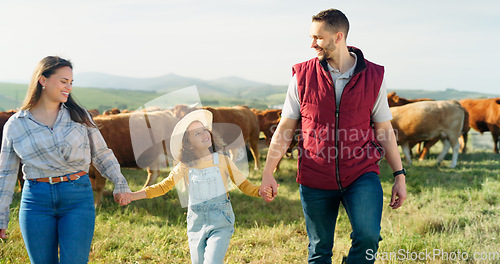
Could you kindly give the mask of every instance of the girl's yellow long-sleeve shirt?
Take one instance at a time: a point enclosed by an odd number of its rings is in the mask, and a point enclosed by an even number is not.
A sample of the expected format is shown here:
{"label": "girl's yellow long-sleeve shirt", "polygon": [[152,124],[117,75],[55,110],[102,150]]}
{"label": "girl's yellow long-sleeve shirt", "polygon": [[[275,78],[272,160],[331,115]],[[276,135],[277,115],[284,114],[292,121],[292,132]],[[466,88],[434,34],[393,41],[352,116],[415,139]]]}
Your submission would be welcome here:
{"label": "girl's yellow long-sleeve shirt", "polygon": [[[245,194],[251,196],[260,197],[259,192],[260,185],[257,186],[249,182],[230,159],[223,155],[219,155],[219,164],[215,165],[212,160],[203,161],[201,160],[197,161],[195,165],[190,168],[203,169],[210,167],[219,166],[226,189],[228,185],[227,179],[231,179],[234,184]],[[175,185],[177,183],[185,177],[187,179],[190,167],[180,162],[178,165],[174,167],[167,178],[156,184],[145,188],[146,198],[153,198],[163,195],[172,189]],[[229,173],[227,162],[228,161],[233,173]]]}

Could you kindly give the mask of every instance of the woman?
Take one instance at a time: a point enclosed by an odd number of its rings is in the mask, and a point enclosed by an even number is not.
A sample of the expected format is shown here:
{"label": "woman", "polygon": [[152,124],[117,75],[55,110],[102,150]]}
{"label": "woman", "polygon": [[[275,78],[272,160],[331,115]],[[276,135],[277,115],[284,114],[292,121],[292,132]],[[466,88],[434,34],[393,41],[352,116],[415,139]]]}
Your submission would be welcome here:
{"label": "woman", "polygon": [[22,168],[25,181],[21,199],[19,214],[20,227],[29,256],[32,263],[87,263],[94,230],[95,218],[92,189],[87,173],[91,161],[101,173],[115,184],[115,199],[122,205],[128,204],[130,199],[130,190],[126,180],[121,173],[119,165],[111,150],[106,145],[99,131],[87,111],[78,105],[71,96],[73,78],[72,65],[68,60],[53,56],[48,56],[39,63],[34,73],[24,102],[20,110],[5,123],[0,156],[0,237],[5,238],[5,231],[7,227],[10,207],[20,161],[24,164]]}

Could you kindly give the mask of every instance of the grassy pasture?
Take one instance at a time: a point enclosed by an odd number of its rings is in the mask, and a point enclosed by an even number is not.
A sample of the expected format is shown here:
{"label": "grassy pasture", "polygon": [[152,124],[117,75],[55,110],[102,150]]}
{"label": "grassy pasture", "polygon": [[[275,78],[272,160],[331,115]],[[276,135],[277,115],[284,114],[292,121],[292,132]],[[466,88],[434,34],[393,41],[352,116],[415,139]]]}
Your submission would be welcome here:
{"label": "grassy pasture", "polygon": [[[408,197],[402,208],[393,211],[388,205],[393,181],[390,168],[384,160],[381,164],[381,179],[384,192],[384,207],[382,223],[382,236],[377,263],[500,263],[499,251],[500,245],[500,158],[489,150],[473,150],[468,154],[460,155],[456,169],[448,169],[450,154],[440,167],[434,163],[440,147],[435,147],[426,161],[414,161],[413,166],[407,166],[408,173],[407,184]],[[102,207],[97,209],[96,228],[89,263],[190,263],[186,231],[186,210],[181,207],[175,190],[162,197],[135,202],[122,208],[109,197],[104,200]],[[236,228],[226,258],[226,263],[305,263],[308,243],[297,184],[295,180],[296,161],[285,159],[281,164],[281,170],[274,175],[281,186],[279,196],[274,202],[266,204],[260,199],[246,196],[237,190],[231,191],[231,198],[236,217]],[[0,263],[29,263],[18,224],[18,213],[20,194],[16,192],[11,210],[11,222],[8,231],[9,238],[0,241]],[[341,209],[337,224],[333,262],[339,264],[342,256],[347,255],[350,245],[350,225],[346,213]],[[123,168],[123,173],[127,178],[132,190],[140,189],[145,180],[145,170]],[[260,183],[261,171],[250,171],[249,179],[254,183]],[[418,260],[415,254],[426,253],[430,253],[425,260]],[[469,260],[463,260],[464,253],[468,254]],[[475,256],[484,260],[472,260]],[[112,186],[109,182],[107,188],[111,190]],[[159,180],[166,176],[165,172]]]}

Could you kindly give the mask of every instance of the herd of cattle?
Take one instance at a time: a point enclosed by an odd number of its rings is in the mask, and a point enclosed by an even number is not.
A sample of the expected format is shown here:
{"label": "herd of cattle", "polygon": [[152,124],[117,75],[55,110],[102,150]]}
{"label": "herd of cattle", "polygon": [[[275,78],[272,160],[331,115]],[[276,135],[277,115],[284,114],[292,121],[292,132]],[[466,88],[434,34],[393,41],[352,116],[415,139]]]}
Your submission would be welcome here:
{"label": "herd of cattle", "polygon": [[[459,148],[463,154],[466,150],[467,134],[471,127],[480,132],[491,131],[494,143],[494,152],[499,154],[500,114],[500,98],[484,99],[471,99],[440,101],[435,101],[431,99],[421,99],[411,100],[399,97],[393,92],[388,95],[388,100],[393,118],[391,122],[396,134],[398,143],[402,148],[407,163],[411,164],[411,149],[417,144],[424,146],[419,154],[419,159],[423,159],[429,148],[439,140],[443,141],[443,151],[437,157],[438,162],[442,161],[451,146],[453,151],[451,167],[456,167]],[[155,183],[161,167],[160,163],[167,161],[169,147],[168,140],[153,142],[146,146],[138,146],[139,142],[132,139],[135,131],[130,120],[149,124],[154,122],[156,126],[162,129],[151,130],[151,137],[166,139],[168,134],[172,132],[174,123],[189,112],[201,108],[179,105],[171,109],[145,109],[141,111],[122,111],[114,109],[101,114],[94,110],[91,114],[109,148],[112,149],[118,161],[122,167],[133,167],[147,168],[148,175],[145,186]],[[223,107],[214,108],[206,106],[202,108],[213,113],[214,123],[230,123],[240,126],[244,141],[248,145],[253,157],[255,169],[259,168],[259,155],[258,146],[260,131],[264,133],[266,145],[269,144],[280,118],[281,109],[261,110],[251,109],[245,106]],[[95,204],[100,205],[104,189],[105,180],[92,165],[88,174],[92,178],[93,189],[97,193]],[[5,112],[0,112],[0,132],[3,132],[3,127],[8,118],[16,112],[12,110]],[[22,181],[21,171],[18,178]],[[297,141],[295,139],[289,151]],[[137,149],[143,150],[138,154]],[[300,134],[299,127],[296,134]]]}

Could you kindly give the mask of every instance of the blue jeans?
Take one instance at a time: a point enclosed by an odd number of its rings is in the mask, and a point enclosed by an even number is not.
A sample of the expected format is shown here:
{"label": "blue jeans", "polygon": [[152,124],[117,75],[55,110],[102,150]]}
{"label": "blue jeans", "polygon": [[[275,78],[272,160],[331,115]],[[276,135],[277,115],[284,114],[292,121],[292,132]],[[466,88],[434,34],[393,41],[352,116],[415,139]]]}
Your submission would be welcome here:
{"label": "blue jeans", "polygon": [[[56,263],[87,263],[94,230],[95,218],[95,211],[93,203],[93,193],[88,175],[84,175],[77,180],[53,184],[28,180],[24,182],[19,215],[19,221],[22,234],[29,256],[31,263],[49,264]],[[60,253],[60,261],[58,255],[58,248]]]}
{"label": "blue jeans", "polygon": [[367,250],[374,254],[378,248],[378,243],[381,239],[380,234],[380,226],[382,213],[383,195],[381,184],[377,173],[370,172],[362,175],[353,183],[342,190],[326,190],[310,188],[302,185],[300,187],[301,200],[309,239],[309,255],[308,259],[309,263],[332,263],[332,250],[334,242],[334,233],[340,202],[342,202],[350,221],[353,230],[351,234],[352,244],[347,259],[347,263],[373,263],[374,261],[367,261]]}

